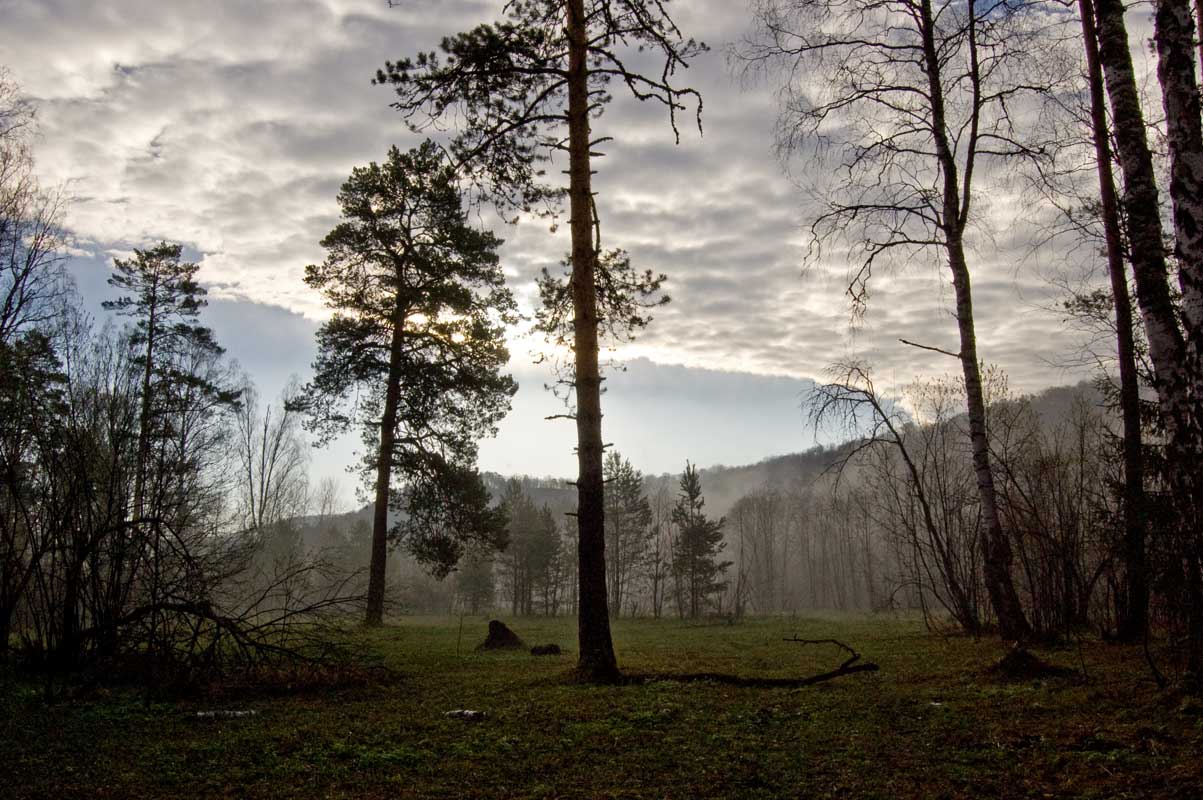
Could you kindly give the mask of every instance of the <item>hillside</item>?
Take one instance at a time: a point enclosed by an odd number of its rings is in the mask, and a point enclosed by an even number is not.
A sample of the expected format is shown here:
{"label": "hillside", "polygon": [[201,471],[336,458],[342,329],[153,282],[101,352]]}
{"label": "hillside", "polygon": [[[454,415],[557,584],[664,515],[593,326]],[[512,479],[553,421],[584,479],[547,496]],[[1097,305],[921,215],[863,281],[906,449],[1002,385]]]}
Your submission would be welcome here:
{"label": "hillside", "polygon": [[[742,465],[708,465],[700,468],[708,512],[715,516],[726,514],[739,498],[761,487],[768,486],[784,489],[806,485],[819,477],[836,463],[842,451],[855,443],[850,440],[835,447],[815,447],[803,452],[770,457],[755,463]],[[1045,426],[1053,427],[1070,418],[1075,407],[1082,402],[1096,407],[1103,403],[1102,395],[1092,383],[1082,382],[1075,385],[1052,387],[1035,394],[1019,397],[1016,402],[1029,402]],[[546,505],[559,515],[574,510],[576,499],[575,490],[568,478],[509,476],[489,472],[484,474],[485,482],[495,499],[501,496],[508,481],[517,480],[538,506]],[[680,473],[663,473],[644,476],[649,497],[664,489],[672,497],[676,492]],[[361,518],[370,523],[370,505],[358,510],[331,518],[336,527],[349,527]],[[314,518],[305,518],[302,522],[311,523]]]}

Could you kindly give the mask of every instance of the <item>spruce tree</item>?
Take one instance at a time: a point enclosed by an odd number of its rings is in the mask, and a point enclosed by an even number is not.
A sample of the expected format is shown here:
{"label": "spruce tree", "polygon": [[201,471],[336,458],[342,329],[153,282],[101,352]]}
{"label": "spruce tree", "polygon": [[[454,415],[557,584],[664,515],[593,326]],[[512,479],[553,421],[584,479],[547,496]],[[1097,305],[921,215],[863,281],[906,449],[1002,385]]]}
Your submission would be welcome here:
{"label": "spruce tree", "polygon": [[672,520],[679,530],[673,543],[674,566],[684,590],[683,602],[688,603],[687,613],[692,619],[700,616],[709,598],[725,589],[728,582],[722,578],[732,562],[718,560],[726,546],[723,537],[724,517],[714,521],[702,513],[705,501],[697,468],[688,462],[680,480],[678,500],[672,512]]}
{"label": "spruce tree", "polygon": [[643,475],[616,451],[608,454],[605,463],[606,495],[605,509],[607,557],[610,609],[614,616],[621,615],[624,603],[643,563],[648,546],[652,514],[649,502],[643,489]]}

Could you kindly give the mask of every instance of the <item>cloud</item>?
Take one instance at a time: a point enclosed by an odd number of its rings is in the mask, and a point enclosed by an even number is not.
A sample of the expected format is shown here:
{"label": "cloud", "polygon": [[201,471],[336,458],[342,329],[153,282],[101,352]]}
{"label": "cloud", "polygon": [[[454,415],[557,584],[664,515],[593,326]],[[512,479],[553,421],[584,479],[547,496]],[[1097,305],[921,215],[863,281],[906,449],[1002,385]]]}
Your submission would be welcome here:
{"label": "cloud", "polygon": [[[634,358],[621,369],[607,369],[604,430],[605,440],[648,473],[677,472],[687,458],[703,465],[751,463],[770,455],[804,450],[815,442],[815,432],[808,424],[801,405],[813,388],[813,382],[797,378],[659,364],[644,358]],[[316,321],[284,308],[242,300],[212,299],[200,316],[230,356],[250,375],[264,398],[274,403],[292,375],[307,376],[315,353]],[[503,423],[498,437],[481,442],[480,467],[501,473],[565,477],[575,475],[575,431],[570,421],[546,419],[565,412],[564,405],[544,386],[555,381],[549,367],[532,365],[523,352],[515,350],[509,368],[520,386],[510,414]],[[353,463],[361,442],[356,431],[311,454],[312,478],[339,478],[349,501],[359,478],[346,475],[346,466]],[[73,260],[73,273],[93,312],[100,314],[100,302],[116,295],[105,283],[108,271],[102,258]],[[821,441],[835,442],[836,432],[818,431]]]}
{"label": "cloud", "polygon": [[[49,182],[70,180],[77,199],[67,222],[99,257],[162,239],[183,241],[198,253],[214,299],[275,306],[315,321],[323,316],[320,299],[301,283],[304,266],[323,257],[319,241],[338,219],[335,194],[352,167],[383,158],[389,146],[415,143],[389,104],[391,92],[369,81],[382,62],[433,48],[441,36],[495,18],[500,2],[402,2],[390,9],[383,0],[229,0],[184,4],[137,0],[84,4],[62,0],[9,0],[0,57],[40,105],[39,164]],[[898,265],[874,277],[868,314],[854,326],[844,291],[853,263],[837,242],[803,271],[814,204],[772,155],[776,102],[773,85],[733,77],[722,46],[742,36],[750,23],[744,3],[700,0],[673,7],[683,31],[713,45],[678,77],[701,91],[705,101],[703,136],[683,116],[676,146],[662,106],[636,103],[615,85],[615,101],[595,125],[595,134],[615,137],[595,166],[605,245],[628,249],[636,266],[666,272],[673,301],[624,356],[696,368],[804,380],[848,355],[867,358],[891,382],[956,371],[955,361],[898,343],[899,337],[956,350],[947,272],[931,257]],[[1005,368],[1022,391],[1078,379],[1054,364],[1077,340],[1062,324],[1040,270],[1051,258],[1036,253],[1015,215],[1024,199],[997,197],[986,232],[977,234],[973,265],[982,358]],[[533,279],[543,267],[555,267],[569,248],[563,217],[556,235],[542,219],[499,230],[507,272],[528,310],[534,301]],[[720,391],[726,413],[735,414],[754,399]],[[230,319],[236,336],[262,333]],[[633,383],[630,398],[654,386]]]}
{"label": "cloud", "polygon": [[383,2],[219,2],[183,5],[133,1],[83,5],[40,0],[10,4],[0,59],[10,64],[18,81],[38,100],[42,134],[38,161],[48,182],[69,181],[77,198],[67,220],[77,235],[111,251],[162,239],[184,241],[201,253],[201,279],[224,287],[216,293],[280,304],[316,317],[322,313],[319,302],[300,282],[304,265],[322,257],[318,242],[338,218],[335,194],[353,166],[383,158],[392,143],[408,146],[412,139],[388,105],[389,91],[369,83],[382,61],[414,49],[417,40],[434,38],[443,24],[467,23],[482,11],[480,2],[440,3],[438,14],[417,25],[413,8],[388,9]]}

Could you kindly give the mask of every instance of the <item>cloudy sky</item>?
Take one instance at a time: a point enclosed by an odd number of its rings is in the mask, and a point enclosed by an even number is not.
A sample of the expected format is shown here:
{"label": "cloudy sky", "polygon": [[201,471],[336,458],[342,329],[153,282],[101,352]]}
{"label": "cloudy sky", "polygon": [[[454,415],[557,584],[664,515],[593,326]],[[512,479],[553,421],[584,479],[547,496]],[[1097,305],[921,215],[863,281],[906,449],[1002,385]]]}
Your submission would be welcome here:
{"label": "cloudy sky", "polygon": [[[391,90],[369,83],[382,62],[434,47],[441,36],[495,18],[500,3],[468,0],[326,0],[106,0],[0,0],[0,61],[39,106],[38,165],[47,183],[68,182],[75,197],[66,217],[81,254],[73,266],[87,300],[96,305],[109,294],[105,282],[113,255],[163,239],[182,242],[197,261],[213,302],[206,313],[220,340],[271,396],[292,372],[308,378],[315,328],[324,315],[319,298],[301,283],[304,265],[323,259],[318,242],[337,220],[336,190],[352,168],[416,143],[390,107]],[[673,7],[683,31],[713,46],[684,77],[705,96],[704,136],[686,128],[677,147],[661,110],[618,95],[595,132],[616,137],[596,169],[606,245],[626,248],[638,266],[666,272],[672,301],[637,345],[622,353],[631,367],[608,380],[605,438],[647,472],[678,471],[684,461],[736,464],[809,447],[815,439],[798,406],[828,364],[853,355],[873,362],[881,385],[900,386],[956,367],[948,358],[899,345],[900,337],[956,350],[949,287],[938,262],[915,261],[877,280],[867,317],[853,328],[844,290],[849,266],[833,257],[803,272],[804,229],[814,210],[797,184],[804,169],[787,178],[772,151],[776,102],[772,86],[731,77],[723,46],[747,32],[751,17],[740,0],[682,0]],[[973,254],[981,357],[1007,371],[1013,390],[1029,391],[1083,377],[1062,365],[1078,340],[1053,310],[1057,298],[1044,279],[1061,256],[1030,252],[1016,231],[1016,204],[998,202]],[[499,438],[482,446],[482,467],[509,473],[568,475],[575,472],[570,424],[544,421],[558,403],[542,389],[548,377],[530,363],[530,342],[514,336],[512,368],[522,387]],[[568,250],[566,225],[553,235],[544,221],[497,230],[507,241],[502,256],[514,290],[529,309],[535,275]],[[350,457],[350,445],[314,455],[318,473],[338,472]]]}

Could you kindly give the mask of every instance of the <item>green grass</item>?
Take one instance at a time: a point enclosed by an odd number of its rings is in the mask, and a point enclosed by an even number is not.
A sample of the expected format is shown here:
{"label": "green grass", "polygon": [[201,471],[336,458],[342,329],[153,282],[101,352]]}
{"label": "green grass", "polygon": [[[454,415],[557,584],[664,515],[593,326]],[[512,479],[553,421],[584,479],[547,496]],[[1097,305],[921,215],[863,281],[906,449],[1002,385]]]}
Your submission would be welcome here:
{"label": "green grass", "polygon": [[[558,642],[570,651],[562,657],[534,658],[525,653],[475,653],[472,647],[484,638],[484,619],[468,619],[457,653],[458,619],[414,619],[358,637],[363,650],[395,670],[397,678],[372,686],[145,705],[139,693],[122,691],[45,706],[36,687],[10,681],[0,692],[0,795],[7,797],[674,797],[882,797],[1119,797],[1196,798],[1203,794],[1203,716],[1197,703],[1158,691],[1147,678],[1137,650],[1096,643],[1040,654],[1051,662],[1088,671],[1088,679],[1000,683],[983,672],[1002,653],[999,641],[933,637],[912,619],[833,617],[749,621],[739,625],[691,626],[675,621],[619,620],[613,629],[622,668],[633,673],[727,672],[749,677],[801,676],[830,669],[844,658],[832,647],[805,647],[780,641],[786,635],[845,640],[882,669],[803,689],[769,689],[659,680],[614,687],[576,686],[567,680],[576,649],[574,620],[519,619],[509,623],[530,643]],[[197,709],[254,709],[258,715],[234,719],[196,719]],[[489,718],[475,723],[445,717],[446,710],[483,709]]]}

